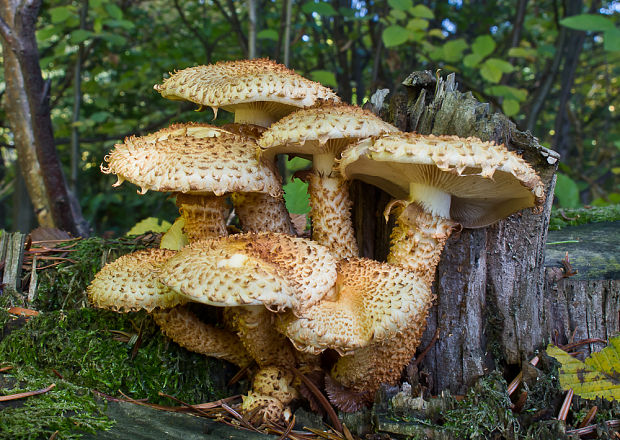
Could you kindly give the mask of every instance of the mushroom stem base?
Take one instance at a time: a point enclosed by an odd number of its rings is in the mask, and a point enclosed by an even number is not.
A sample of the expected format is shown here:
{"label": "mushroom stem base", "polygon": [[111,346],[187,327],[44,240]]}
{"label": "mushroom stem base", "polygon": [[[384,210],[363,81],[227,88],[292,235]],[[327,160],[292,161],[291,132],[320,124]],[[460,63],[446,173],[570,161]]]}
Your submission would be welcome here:
{"label": "mushroom stem base", "polygon": [[329,177],[313,171],[308,178],[310,198],[312,223],[312,239],[329,248],[337,259],[358,257],[358,249],[350,214],[352,203],[349,196],[349,183],[339,176]]}
{"label": "mushroom stem base", "polygon": [[201,239],[218,237],[227,235],[225,219],[224,214],[226,209],[225,202],[225,198],[213,195],[198,195],[177,193],[176,203],[185,222],[183,230],[191,243]]}
{"label": "mushroom stem base", "polygon": [[[389,264],[401,266],[415,273],[429,285],[433,282],[436,268],[445,244],[454,229],[458,227],[458,222],[425,212],[415,203],[409,203],[404,208],[400,206],[396,207],[397,217],[396,226],[392,229],[390,252],[386,260]],[[386,210],[387,214],[393,206],[404,204],[397,201],[391,203]]]}

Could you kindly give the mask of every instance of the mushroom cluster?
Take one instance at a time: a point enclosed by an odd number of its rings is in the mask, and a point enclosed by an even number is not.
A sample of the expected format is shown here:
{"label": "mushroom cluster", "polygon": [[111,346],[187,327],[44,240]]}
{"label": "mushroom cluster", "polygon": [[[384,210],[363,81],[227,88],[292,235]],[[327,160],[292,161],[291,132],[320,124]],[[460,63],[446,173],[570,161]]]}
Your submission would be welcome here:
{"label": "mushroom cluster", "polygon": [[[310,392],[293,372],[304,372],[326,391],[333,404],[345,411],[356,410],[369,402],[381,383],[395,383],[417,348],[433,298],[431,287],[443,246],[454,229],[484,227],[524,208],[540,208],[544,200],[543,184],[532,168],[520,157],[503,146],[476,139],[403,133],[366,110],[341,103],[332,91],[272,61],[261,59],[193,67],[174,73],[154,89],[168,99],[187,100],[217,112],[219,108],[235,113],[235,123],[219,127],[206,124],[176,124],[149,135],[128,138],[108,155],[102,172],[117,174],[119,184],[126,180],[146,190],[174,192],[188,246],[135,252],[108,264],[98,273],[87,291],[92,305],[122,312],[143,309],[150,313],[166,335],[185,348],[247,367],[255,364],[252,388],[239,407],[258,423],[286,419],[291,415],[289,404]],[[349,182],[355,178],[377,186],[394,197],[385,212],[386,221],[392,212],[397,216],[386,263],[360,258],[350,215]],[[297,237],[283,200],[281,180],[274,165],[275,155],[284,153],[312,159],[312,169],[304,174],[309,184],[312,226],[311,239]],[[191,303],[219,309],[217,323],[202,322]],[[228,235],[226,223],[231,200],[244,233]]]}

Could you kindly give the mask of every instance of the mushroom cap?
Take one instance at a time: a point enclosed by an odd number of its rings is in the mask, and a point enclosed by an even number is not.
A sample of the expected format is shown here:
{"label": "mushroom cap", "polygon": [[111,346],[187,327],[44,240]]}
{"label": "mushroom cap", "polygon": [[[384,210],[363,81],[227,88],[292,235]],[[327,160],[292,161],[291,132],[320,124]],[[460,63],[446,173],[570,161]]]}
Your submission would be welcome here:
{"label": "mushroom cap", "polygon": [[229,192],[264,192],[276,197],[281,196],[281,184],[273,165],[257,159],[259,150],[254,139],[238,135],[208,124],[193,124],[176,124],[145,136],[126,138],[124,144],[116,144],[114,149],[105,159],[109,167],[102,166],[103,173],[113,173],[118,175],[119,180],[115,185],[127,180],[141,187],[144,194],[147,190],[222,195]]}
{"label": "mushroom cap", "polygon": [[338,102],[341,101],[332,90],[316,82],[306,79],[285,66],[268,59],[255,59],[223,62],[214,64],[191,67],[174,73],[161,84],[153,87],[165,98],[176,100],[186,100],[202,105],[212,107],[215,111],[219,108],[229,111],[234,111],[234,106],[257,102],[266,102],[273,103],[270,112],[268,106],[262,110],[268,111],[277,119],[297,109],[310,106],[319,100]]}
{"label": "mushroom cap", "polygon": [[371,342],[378,342],[395,336],[410,323],[419,321],[419,325],[425,325],[426,311],[432,302],[433,296],[428,285],[413,273],[403,268],[362,258],[340,260],[338,267],[337,296],[333,299],[327,299],[299,313],[297,317],[290,313],[278,316],[278,329],[288,337],[299,350],[317,354],[329,347],[343,354],[367,345]]}
{"label": "mushroom cap", "polygon": [[335,104],[325,103],[309,108],[297,111],[281,119],[273,124],[263,134],[258,142],[263,151],[263,155],[269,159],[281,153],[296,154],[307,157],[311,155],[332,152],[336,158],[346,146],[360,139],[398,131],[396,127],[384,121],[374,114],[361,108],[345,104]]}
{"label": "mushroom cap", "polygon": [[326,248],[311,241],[278,233],[247,233],[198,242],[186,247],[163,266],[160,279],[164,284],[195,301],[218,306],[233,306],[264,305],[271,309],[291,308],[297,310],[313,305],[330,293],[336,279],[336,261]]}
{"label": "mushroom cap", "polygon": [[528,207],[540,208],[545,200],[544,185],[534,169],[515,153],[507,150],[505,146],[471,137],[421,135],[413,133],[398,133],[363,140],[349,147],[342,155],[339,168],[341,173],[349,179],[358,179],[379,187],[398,199],[408,199],[411,182],[433,187],[451,195],[450,217],[464,227],[475,228],[487,226],[515,212]]}
{"label": "mushroom cap", "polygon": [[160,283],[157,277],[162,264],[177,252],[164,249],[146,249],[122,256],[112,262],[105,265],[95,276],[87,290],[89,300],[93,306],[121,312],[137,311],[143,309],[150,312],[156,308],[170,308],[186,303],[187,299]]}

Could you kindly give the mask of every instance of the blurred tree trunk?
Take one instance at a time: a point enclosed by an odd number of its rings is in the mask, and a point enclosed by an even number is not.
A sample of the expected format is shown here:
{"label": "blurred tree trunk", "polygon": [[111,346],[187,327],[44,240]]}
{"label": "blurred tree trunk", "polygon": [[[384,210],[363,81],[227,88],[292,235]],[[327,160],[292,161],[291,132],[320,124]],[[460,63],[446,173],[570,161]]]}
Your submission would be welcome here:
{"label": "blurred tree trunk", "polygon": [[20,166],[39,221],[42,226],[53,226],[67,231],[77,236],[88,236],[88,225],[81,215],[80,207],[74,197],[69,193],[59,159],[55,148],[49,108],[49,84],[44,82],[39,62],[39,53],[35,35],[36,25],[41,0],[1,0],[0,5],[0,33],[3,48],[5,77],[7,92],[6,111],[9,116],[18,152]]}

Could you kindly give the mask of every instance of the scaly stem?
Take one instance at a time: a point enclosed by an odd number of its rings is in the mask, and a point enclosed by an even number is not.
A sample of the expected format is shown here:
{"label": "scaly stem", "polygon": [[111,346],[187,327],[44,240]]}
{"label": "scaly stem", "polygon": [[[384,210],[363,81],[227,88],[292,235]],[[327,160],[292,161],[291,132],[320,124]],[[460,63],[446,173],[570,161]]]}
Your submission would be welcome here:
{"label": "scaly stem", "polygon": [[[392,230],[390,252],[387,258],[389,264],[398,265],[416,273],[422,279],[430,285],[434,281],[435,270],[440,258],[444,246],[452,231],[458,224],[450,219],[424,212],[417,203],[412,203],[404,208],[398,206],[396,224]],[[396,201],[388,205],[386,212],[400,202]]]}
{"label": "scaly stem", "polygon": [[190,243],[202,239],[218,237],[227,235],[225,220],[224,216],[225,208],[225,198],[212,195],[198,195],[177,193],[176,203],[185,222],[184,231],[187,236]]}
{"label": "scaly stem", "polygon": [[233,193],[232,198],[236,213],[238,217],[244,232],[277,232],[291,235],[295,235],[294,228],[284,202],[283,198],[275,198],[267,194],[259,193]]}
{"label": "scaly stem", "polygon": [[312,172],[309,177],[309,188],[312,223],[312,239],[329,248],[337,259],[358,257],[358,249],[350,214],[352,203],[349,196],[349,184],[339,175],[331,176],[317,172]]}

